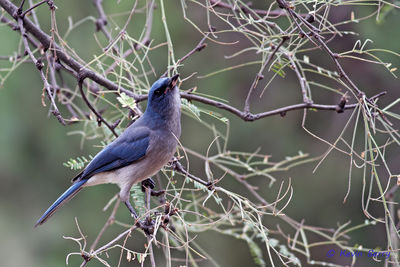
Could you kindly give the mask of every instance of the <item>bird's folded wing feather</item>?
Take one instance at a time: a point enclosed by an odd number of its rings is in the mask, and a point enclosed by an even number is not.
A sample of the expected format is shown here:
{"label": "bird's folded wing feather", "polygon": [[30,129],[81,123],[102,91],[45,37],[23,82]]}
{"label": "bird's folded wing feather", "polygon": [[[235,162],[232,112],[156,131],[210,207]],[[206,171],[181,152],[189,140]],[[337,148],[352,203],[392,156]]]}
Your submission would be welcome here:
{"label": "bird's folded wing feather", "polygon": [[145,156],[149,145],[150,133],[149,129],[145,127],[137,127],[135,131],[125,135],[122,135],[107,146],[95,156],[83,172],[73,179],[74,181],[78,179],[87,179],[98,173],[112,170],[124,167],[134,162],[139,160]]}

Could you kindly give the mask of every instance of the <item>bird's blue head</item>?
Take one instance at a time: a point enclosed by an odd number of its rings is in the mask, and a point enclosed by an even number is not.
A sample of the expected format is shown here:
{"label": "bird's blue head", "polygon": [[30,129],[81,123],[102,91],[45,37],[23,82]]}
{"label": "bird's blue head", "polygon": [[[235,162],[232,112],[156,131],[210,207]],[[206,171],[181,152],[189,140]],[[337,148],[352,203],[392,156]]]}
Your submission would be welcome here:
{"label": "bird's blue head", "polygon": [[163,117],[168,115],[176,109],[180,109],[180,103],[179,90],[176,85],[178,80],[179,74],[177,74],[170,78],[166,77],[165,78],[161,78],[154,83],[149,91],[147,109],[146,107],[146,112],[155,113]]}

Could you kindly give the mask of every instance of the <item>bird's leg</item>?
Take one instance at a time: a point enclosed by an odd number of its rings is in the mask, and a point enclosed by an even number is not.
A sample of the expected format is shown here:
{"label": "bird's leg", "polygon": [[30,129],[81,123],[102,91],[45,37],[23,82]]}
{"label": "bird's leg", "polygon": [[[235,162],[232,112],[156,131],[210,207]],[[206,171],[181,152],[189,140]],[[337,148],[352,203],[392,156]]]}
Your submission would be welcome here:
{"label": "bird's leg", "polygon": [[143,220],[138,220],[138,216],[128,198],[124,203],[130,212],[132,216],[135,220],[136,221],[136,225],[144,231],[146,235],[150,235],[153,234],[154,230],[154,223],[150,216],[146,219],[142,221]]}
{"label": "bird's leg", "polygon": [[125,202],[124,200],[124,203],[130,212],[133,218],[134,217],[135,219],[135,221],[138,217],[128,198]]}

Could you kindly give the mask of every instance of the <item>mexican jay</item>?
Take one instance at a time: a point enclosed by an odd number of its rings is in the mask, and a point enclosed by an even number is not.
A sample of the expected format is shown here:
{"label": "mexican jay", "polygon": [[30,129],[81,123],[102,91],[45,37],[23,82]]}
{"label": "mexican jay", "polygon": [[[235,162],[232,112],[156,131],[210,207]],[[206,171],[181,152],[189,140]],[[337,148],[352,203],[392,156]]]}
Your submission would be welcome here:
{"label": "mexican jay", "polygon": [[136,214],[129,200],[130,196],[130,190],[133,184],[142,181],[155,174],[172,158],[175,152],[181,132],[181,128],[180,119],[181,115],[180,106],[180,97],[179,90],[176,85],[179,74],[169,78],[161,78],[152,85],[148,95],[148,101],[146,110],[140,118],[128,127],[121,135],[99,152],[82,172],[74,178],[72,186],[61,195],[47,210],[36,223],[35,227],[42,224],[51,216],[64,204],[77,194],[84,187],[100,184],[111,183],[118,184],[120,188],[119,197],[126,205],[132,215],[136,218]]}

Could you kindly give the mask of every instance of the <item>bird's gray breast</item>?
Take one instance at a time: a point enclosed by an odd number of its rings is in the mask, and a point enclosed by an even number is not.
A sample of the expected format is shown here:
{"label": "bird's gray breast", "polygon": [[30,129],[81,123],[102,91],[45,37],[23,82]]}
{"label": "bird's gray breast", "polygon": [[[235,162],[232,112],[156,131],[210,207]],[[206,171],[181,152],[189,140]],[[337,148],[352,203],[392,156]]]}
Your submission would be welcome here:
{"label": "bird's gray breast", "polygon": [[181,133],[181,104],[179,91],[176,87],[170,100],[169,105],[168,115],[166,120],[152,130],[149,147],[146,156],[152,163],[151,165],[156,166],[160,169],[171,160],[176,150],[179,140]]}
{"label": "bird's gray breast", "polygon": [[168,119],[167,120],[167,127],[173,134],[177,139],[179,139],[181,134],[181,101],[180,97],[179,90],[178,88],[174,88],[173,94],[171,99],[170,102],[170,114]]}

